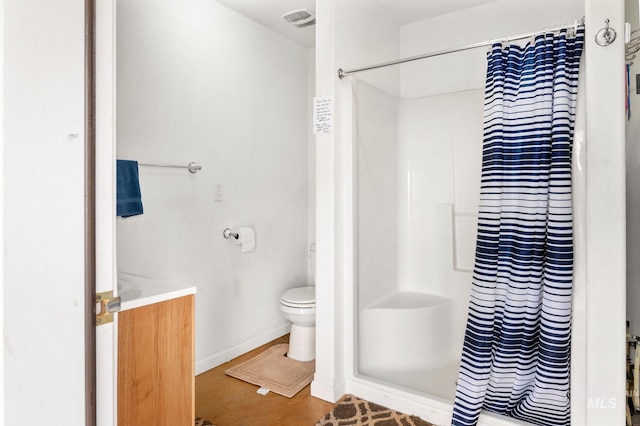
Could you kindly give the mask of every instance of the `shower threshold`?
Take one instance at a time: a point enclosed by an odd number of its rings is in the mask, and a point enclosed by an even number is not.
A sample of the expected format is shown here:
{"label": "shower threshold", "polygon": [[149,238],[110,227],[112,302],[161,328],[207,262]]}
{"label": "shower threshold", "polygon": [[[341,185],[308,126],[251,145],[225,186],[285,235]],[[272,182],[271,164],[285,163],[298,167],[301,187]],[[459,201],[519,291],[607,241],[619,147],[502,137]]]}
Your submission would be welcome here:
{"label": "shower threshold", "polygon": [[416,370],[389,370],[377,369],[361,370],[360,374],[374,380],[382,382],[393,387],[428,395],[436,397],[453,403],[455,398],[456,384],[460,364],[459,360],[453,360],[434,367]]}

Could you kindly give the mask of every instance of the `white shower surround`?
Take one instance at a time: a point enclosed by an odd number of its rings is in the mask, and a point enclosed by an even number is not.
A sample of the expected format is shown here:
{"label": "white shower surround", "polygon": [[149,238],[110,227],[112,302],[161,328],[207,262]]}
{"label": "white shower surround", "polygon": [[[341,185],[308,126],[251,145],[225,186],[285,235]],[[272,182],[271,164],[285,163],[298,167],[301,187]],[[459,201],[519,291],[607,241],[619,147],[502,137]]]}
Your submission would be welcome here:
{"label": "white shower surround", "polygon": [[356,266],[355,293],[357,302],[358,371],[364,375],[452,401],[455,394],[455,381],[462,345],[474,258],[479,192],[484,92],[480,89],[409,99],[396,98],[368,84],[351,78],[354,85],[357,136],[355,144]]}
{"label": "white shower surround", "polygon": [[[451,402],[427,396],[360,375],[357,368],[358,351],[356,330],[357,306],[354,242],[354,140],[363,127],[352,120],[355,105],[350,81],[335,79],[335,70],[436,50],[567,23],[585,14],[587,23],[585,71],[580,93],[587,94],[583,118],[578,117],[574,147],[574,215],[576,244],[572,373],[572,425],[595,425],[621,423],[624,419],[624,376],[610,371],[623,371],[624,309],[624,134],[621,117],[624,110],[612,101],[622,102],[622,79],[609,64],[622,57],[621,45],[596,51],[588,42],[605,18],[623,21],[623,5],[599,0],[564,2],[532,2],[523,10],[523,3],[500,1],[481,7],[398,28],[386,20],[383,12],[364,1],[318,5],[318,22],[332,22],[328,27],[318,27],[317,95],[335,94],[336,100],[336,133],[318,137],[317,143],[318,317],[319,341],[333,342],[318,349],[312,395],[333,401],[346,391],[401,411],[416,414],[436,424],[449,424],[451,413]],[[456,61],[450,57],[440,58],[406,71],[398,78],[398,66],[357,76],[394,96],[413,97],[455,92],[482,87],[485,71],[468,56],[453,68],[445,64]],[[481,417],[480,425],[512,425],[525,423],[487,413]],[[608,105],[606,112],[595,105]],[[588,134],[591,145],[584,143]]]}

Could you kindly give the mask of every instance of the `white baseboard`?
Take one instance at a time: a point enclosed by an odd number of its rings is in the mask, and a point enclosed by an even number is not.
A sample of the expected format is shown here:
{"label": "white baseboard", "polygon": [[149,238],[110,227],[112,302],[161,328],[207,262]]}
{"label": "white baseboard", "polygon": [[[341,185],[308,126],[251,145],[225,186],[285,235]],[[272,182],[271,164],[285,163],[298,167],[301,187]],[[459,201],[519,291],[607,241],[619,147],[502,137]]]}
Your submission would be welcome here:
{"label": "white baseboard", "polygon": [[329,402],[334,403],[342,397],[345,393],[345,386],[344,382],[337,385],[328,385],[320,382],[314,379],[311,383],[311,394],[312,396]]}
{"label": "white baseboard", "polygon": [[216,367],[230,360],[246,353],[282,336],[290,332],[290,324],[286,324],[273,330],[220,352],[210,355],[200,360],[196,360],[195,373],[197,375]]}

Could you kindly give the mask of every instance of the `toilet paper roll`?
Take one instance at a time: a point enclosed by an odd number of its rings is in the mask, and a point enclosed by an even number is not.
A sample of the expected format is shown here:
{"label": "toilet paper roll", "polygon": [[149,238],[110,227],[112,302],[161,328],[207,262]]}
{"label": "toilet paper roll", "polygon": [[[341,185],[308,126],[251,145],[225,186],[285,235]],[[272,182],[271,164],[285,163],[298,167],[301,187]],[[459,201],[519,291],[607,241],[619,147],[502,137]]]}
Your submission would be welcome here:
{"label": "toilet paper roll", "polygon": [[249,252],[255,250],[255,233],[252,227],[239,227],[233,229],[232,232],[237,233],[239,238],[231,238],[235,245],[241,245],[241,253]]}

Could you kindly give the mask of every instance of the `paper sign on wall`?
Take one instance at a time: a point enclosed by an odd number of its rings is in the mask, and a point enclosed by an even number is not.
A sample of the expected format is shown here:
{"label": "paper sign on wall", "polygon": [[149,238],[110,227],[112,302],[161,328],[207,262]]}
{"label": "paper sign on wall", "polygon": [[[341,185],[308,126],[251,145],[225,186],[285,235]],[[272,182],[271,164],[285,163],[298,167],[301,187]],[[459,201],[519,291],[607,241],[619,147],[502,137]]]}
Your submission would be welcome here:
{"label": "paper sign on wall", "polygon": [[314,134],[329,133],[333,130],[333,103],[331,97],[314,97],[313,120],[314,130]]}

